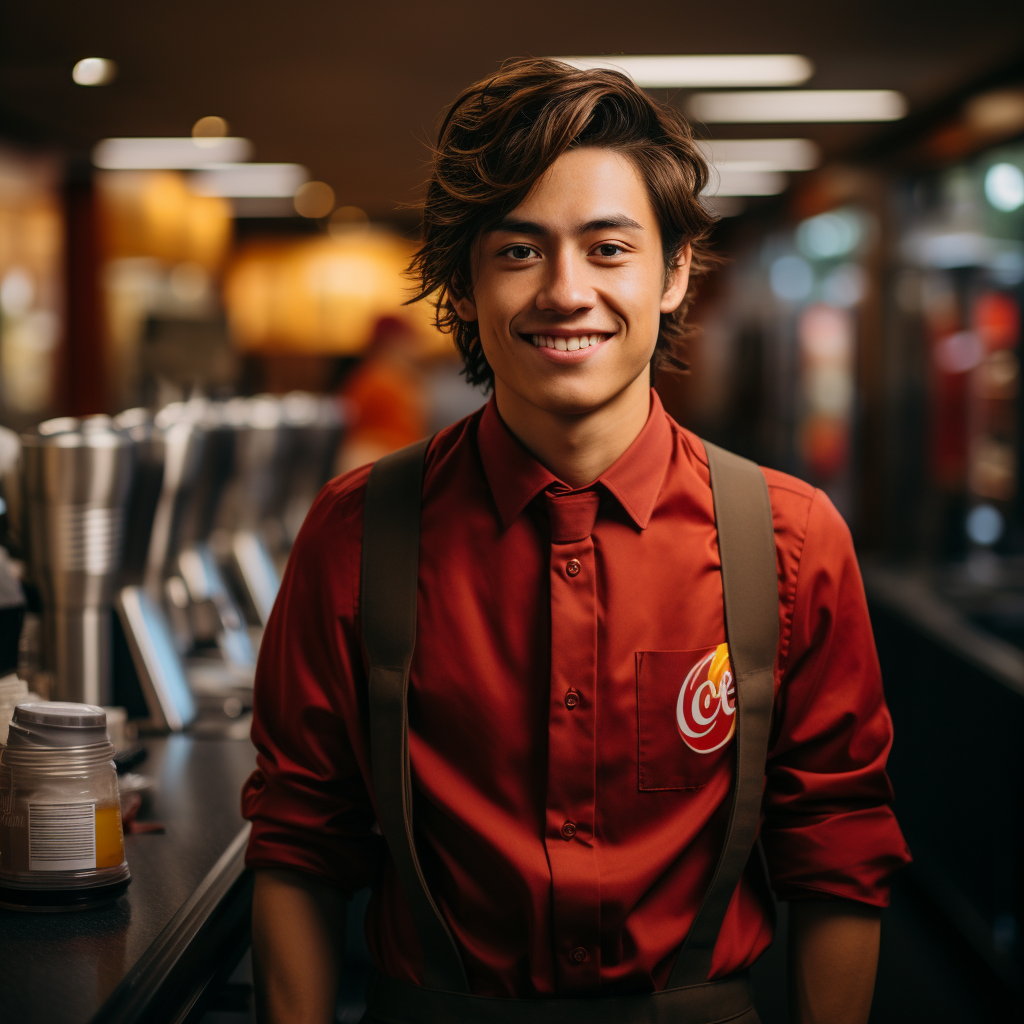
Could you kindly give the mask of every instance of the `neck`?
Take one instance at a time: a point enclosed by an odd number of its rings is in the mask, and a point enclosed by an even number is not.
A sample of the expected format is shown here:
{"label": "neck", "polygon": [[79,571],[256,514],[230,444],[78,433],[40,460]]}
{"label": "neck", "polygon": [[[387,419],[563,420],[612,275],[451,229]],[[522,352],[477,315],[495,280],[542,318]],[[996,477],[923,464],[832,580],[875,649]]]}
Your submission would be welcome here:
{"label": "neck", "polygon": [[650,411],[650,372],[646,369],[637,379],[604,405],[580,414],[566,414],[540,409],[495,379],[495,397],[498,410],[505,424],[537,460],[561,480],[573,488],[583,487],[594,481],[622,455],[643,429]]}

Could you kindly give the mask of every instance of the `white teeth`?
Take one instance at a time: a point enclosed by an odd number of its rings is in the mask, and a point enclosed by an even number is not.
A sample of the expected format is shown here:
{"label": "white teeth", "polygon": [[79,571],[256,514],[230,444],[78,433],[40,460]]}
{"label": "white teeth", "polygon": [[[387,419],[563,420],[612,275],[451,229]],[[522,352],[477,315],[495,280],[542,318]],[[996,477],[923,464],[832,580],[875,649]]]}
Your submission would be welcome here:
{"label": "white teeth", "polygon": [[568,338],[539,335],[532,335],[531,339],[535,347],[542,347],[554,349],[561,351],[572,351],[583,350],[599,344],[603,339],[602,335],[579,336]]}

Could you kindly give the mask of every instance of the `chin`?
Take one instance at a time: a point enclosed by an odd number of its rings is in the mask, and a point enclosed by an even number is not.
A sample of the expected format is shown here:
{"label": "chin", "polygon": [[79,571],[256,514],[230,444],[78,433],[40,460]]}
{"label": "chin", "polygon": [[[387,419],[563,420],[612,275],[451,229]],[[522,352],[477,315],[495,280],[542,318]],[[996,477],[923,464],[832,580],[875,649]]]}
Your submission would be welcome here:
{"label": "chin", "polygon": [[523,389],[520,393],[529,403],[551,414],[561,416],[581,416],[595,411],[608,403],[629,386],[629,382],[619,384],[606,381],[588,382],[584,380],[551,382],[551,386],[542,388],[531,387]]}

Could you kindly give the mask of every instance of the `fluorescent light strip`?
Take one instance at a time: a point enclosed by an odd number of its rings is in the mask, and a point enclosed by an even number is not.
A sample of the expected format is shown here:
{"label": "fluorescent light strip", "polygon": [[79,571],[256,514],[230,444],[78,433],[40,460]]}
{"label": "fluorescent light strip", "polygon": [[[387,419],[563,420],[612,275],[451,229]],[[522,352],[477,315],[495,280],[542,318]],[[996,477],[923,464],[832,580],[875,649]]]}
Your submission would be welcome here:
{"label": "fluorescent light strip", "polygon": [[808,58],[798,55],[774,54],[754,54],[750,55],[672,55],[564,57],[555,58],[582,70],[607,69],[623,71],[642,87],[657,88],[799,85],[808,80],[815,70]]}
{"label": "fluorescent light strip", "polygon": [[858,122],[898,120],[908,113],[907,101],[900,93],[890,90],[795,90],[778,91],[699,93],[691,97],[686,110],[691,119],[708,123],[737,123]]}
{"label": "fluorescent light strip", "polygon": [[787,175],[777,171],[751,170],[729,170],[713,168],[711,180],[704,194],[710,197],[723,196],[760,196],[775,195],[784,191],[788,183]]}
{"label": "fluorescent light strip", "polygon": [[184,170],[200,168],[210,164],[243,161],[251,156],[253,147],[249,140],[237,137],[209,138],[139,137],[135,138],[109,138],[101,141],[93,148],[93,162],[98,168],[116,170],[178,169]]}
{"label": "fluorescent light strip", "polygon": [[716,139],[698,142],[698,146],[707,160],[721,169],[764,171],[806,171],[819,166],[821,156],[820,149],[812,140],[799,138],[778,138],[774,139]]}
{"label": "fluorescent light strip", "polygon": [[308,178],[308,172],[302,165],[290,163],[224,163],[210,166],[197,171],[190,177],[189,186],[196,194],[232,198],[290,198]]}

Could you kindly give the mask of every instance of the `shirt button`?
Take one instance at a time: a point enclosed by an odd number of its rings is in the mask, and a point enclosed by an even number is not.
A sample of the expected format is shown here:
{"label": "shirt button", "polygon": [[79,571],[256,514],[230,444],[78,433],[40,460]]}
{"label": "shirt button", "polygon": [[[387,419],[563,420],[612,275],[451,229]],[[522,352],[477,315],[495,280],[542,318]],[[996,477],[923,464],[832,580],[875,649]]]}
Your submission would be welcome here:
{"label": "shirt button", "polygon": [[574,689],[569,689],[565,695],[564,702],[567,709],[572,710],[580,703],[580,694]]}
{"label": "shirt button", "polygon": [[575,836],[577,829],[576,824],[570,821],[566,821],[561,828],[561,833],[564,839],[570,840]]}
{"label": "shirt button", "polygon": [[577,947],[572,950],[570,956],[577,963],[582,963],[588,960],[589,956],[587,950],[583,947]]}
{"label": "shirt button", "polygon": [[573,558],[566,563],[566,573],[571,577],[577,576],[580,572],[582,567],[581,562],[577,559]]}

